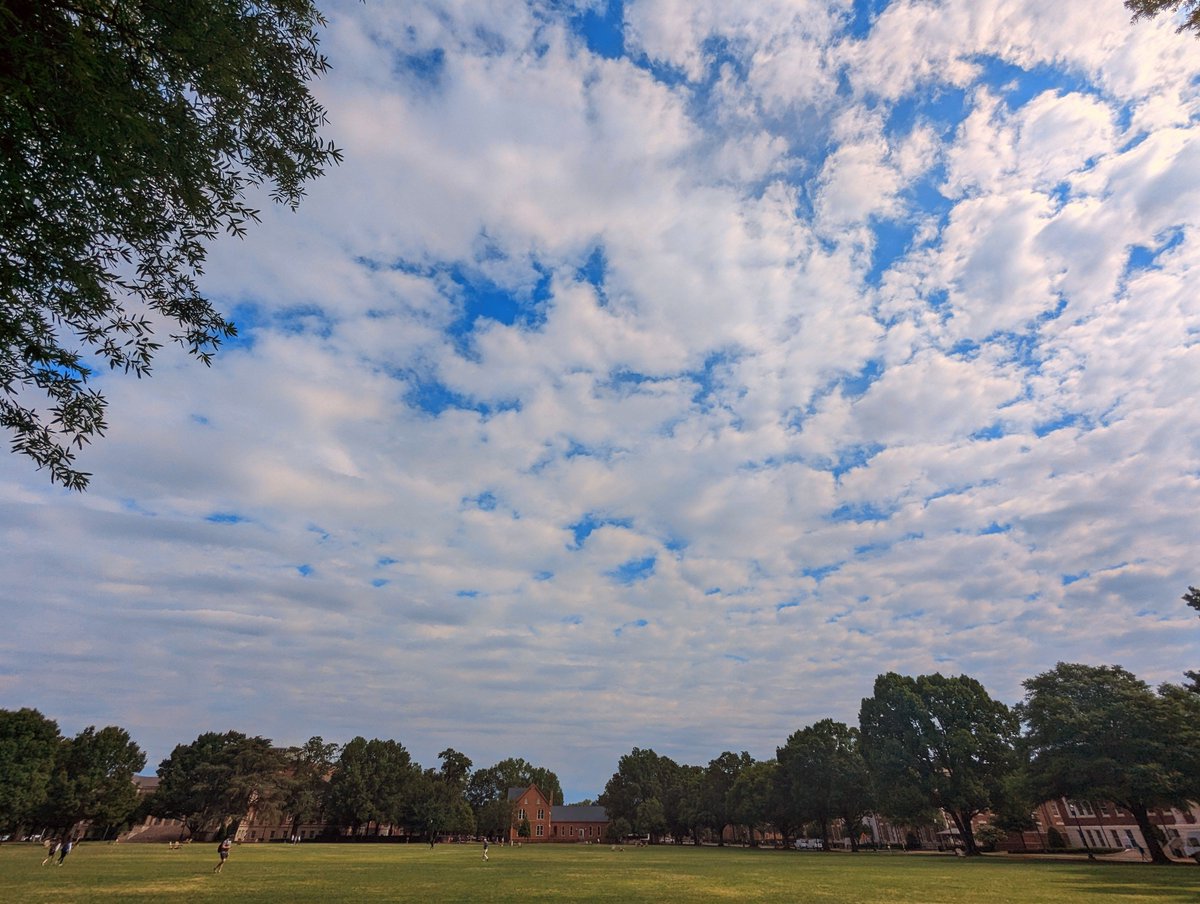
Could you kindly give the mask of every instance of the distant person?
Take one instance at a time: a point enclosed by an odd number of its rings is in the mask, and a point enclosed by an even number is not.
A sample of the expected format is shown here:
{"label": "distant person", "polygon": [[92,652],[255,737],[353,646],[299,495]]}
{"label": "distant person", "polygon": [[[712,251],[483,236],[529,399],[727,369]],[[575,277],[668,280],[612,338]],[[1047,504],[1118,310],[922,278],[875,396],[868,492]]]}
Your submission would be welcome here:
{"label": "distant person", "polygon": [[1135,846],[1139,854],[1141,860],[1147,860],[1146,850],[1139,844],[1135,842]]}
{"label": "distant person", "polygon": [[59,858],[56,865],[61,866],[70,852],[72,851],[74,844],[72,839],[69,838],[64,841],[59,850]]}
{"label": "distant person", "polygon": [[49,847],[49,851],[47,855],[44,859],[41,864],[43,866],[54,860],[59,848],[59,841],[56,839],[48,842]]}
{"label": "distant person", "polygon": [[219,862],[212,872],[217,873],[221,873],[224,865],[229,856],[229,852],[231,847],[231,840],[227,837],[218,845],[217,850],[219,857]]}
{"label": "distant person", "polygon": [[483,845],[482,860],[486,862],[489,860],[489,842],[487,838],[484,838]]}

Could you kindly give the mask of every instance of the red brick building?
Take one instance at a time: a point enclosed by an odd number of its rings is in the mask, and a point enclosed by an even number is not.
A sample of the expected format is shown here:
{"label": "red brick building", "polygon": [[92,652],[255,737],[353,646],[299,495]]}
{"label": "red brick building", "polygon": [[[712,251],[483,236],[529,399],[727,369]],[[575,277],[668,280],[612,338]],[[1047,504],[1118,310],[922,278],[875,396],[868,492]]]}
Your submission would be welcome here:
{"label": "red brick building", "polygon": [[[509,831],[509,840],[513,843],[565,842],[584,843],[597,842],[603,839],[608,823],[608,816],[603,807],[574,805],[569,806],[553,805],[535,784],[525,788],[509,788],[508,799],[513,805],[512,824]],[[522,825],[526,822],[529,826],[529,836],[523,837],[520,833]]]}
{"label": "red brick building", "polygon": [[572,805],[568,806],[555,806],[551,808],[552,823],[551,828],[551,840],[557,842],[593,843],[603,840],[609,822],[606,810],[602,806]]}
{"label": "red brick building", "polygon": [[[508,792],[508,800],[513,804],[513,817],[509,832],[509,842],[544,842],[550,840],[552,820],[551,812],[552,804],[536,786],[532,784],[526,788],[511,787]],[[528,837],[521,837],[521,828],[526,821],[530,827]]]}

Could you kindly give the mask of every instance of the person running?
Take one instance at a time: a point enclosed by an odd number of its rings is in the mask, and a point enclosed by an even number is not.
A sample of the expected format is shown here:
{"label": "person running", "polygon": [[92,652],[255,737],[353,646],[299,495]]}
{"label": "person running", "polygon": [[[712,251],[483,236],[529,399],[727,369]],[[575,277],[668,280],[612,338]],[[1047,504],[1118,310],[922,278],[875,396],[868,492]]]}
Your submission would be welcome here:
{"label": "person running", "polygon": [[49,852],[42,862],[41,866],[45,866],[48,863],[54,860],[59,848],[60,842],[56,839],[49,843]]}
{"label": "person running", "polygon": [[66,858],[73,848],[74,844],[72,839],[68,838],[62,844],[59,851],[59,858],[56,865],[61,867]]}
{"label": "person running", "polygon": [[487,838],[484,838],[483,845],[482,860],[486,862],[489,860],[488,851],[489,853],[489,842]]}
{"label": "person running", "polygon": [[227,837],[219,844],[217,850],[219,857],[219,862],[212,872],[216,873],[221,873],[224,865],[228,858],[231,845],[231,840]]}

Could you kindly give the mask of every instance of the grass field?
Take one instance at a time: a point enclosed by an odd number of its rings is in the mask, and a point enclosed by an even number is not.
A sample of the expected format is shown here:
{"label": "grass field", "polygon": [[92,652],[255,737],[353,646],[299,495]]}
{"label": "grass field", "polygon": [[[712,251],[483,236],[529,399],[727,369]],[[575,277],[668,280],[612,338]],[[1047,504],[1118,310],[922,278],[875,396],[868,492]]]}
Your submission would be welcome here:
{"label": "grass field", "polygon": [[111,845],[95,843],[78,846],[62,867],[39,866],[45,851],[38,845],[0,845],[0,902],[71,904],[126,902],[179,902],[183,904],[283,902],[525,902],[536,901],[679,902],[821,902],[825,904],[1019,904],[1138,901],[1168,904],[1200,902],[1200,868],[1128,864],[1092,864],[1082,861],[1027,861],[989,857],[967,860],[944,856],[866,853],[857,855],[735,849],[652,847],[613,852],[608,846],[559,846],[491,847],[490,862],[483,863],[478,845],[440,845],[434,850],[418,845],[260,845],[235,847],[222,875],[214,875],[215,845],[199,843],[174,852],[163,845]]}

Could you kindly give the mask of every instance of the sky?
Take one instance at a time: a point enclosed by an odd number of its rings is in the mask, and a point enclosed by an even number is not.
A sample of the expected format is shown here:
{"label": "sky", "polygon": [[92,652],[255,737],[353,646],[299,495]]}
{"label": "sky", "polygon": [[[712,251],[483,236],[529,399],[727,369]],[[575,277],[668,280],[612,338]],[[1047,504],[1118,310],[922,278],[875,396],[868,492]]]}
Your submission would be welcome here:
{"label": "sky", "polygon": [[125,726],[155,764],[203,731],[238,730],[288,744],[362,736],[399,739],[424,766],[452,746],[482,767],[518,755],[558,773],[568,800],[595,796],[633,746],[701,765],[727,749],[769,759],[791,733],[826,716],[852,723],[880,672],[970,674],[1008,704],[1023,698],[1022,681],[1063,661],[1121,665],[1154,684],[1200,666],[1200,624],[1179,597],[1200,579],[1200,46],[1167,21],[1131,23],[1119,0],[925,0],[562,0],[338,0],[320,40],[333,69],[314,86],[345,162],[314,184],[297,212],[269,204],[248,236],[212,246],[202,289],[240,328],[209,369],[165,347],[150,379],[101,373],[110,430],[79,457],[94,479],[84,495],[54,487],[22,457],[0,456],[0,708],[37,707],[71,734],[90,724]]}

